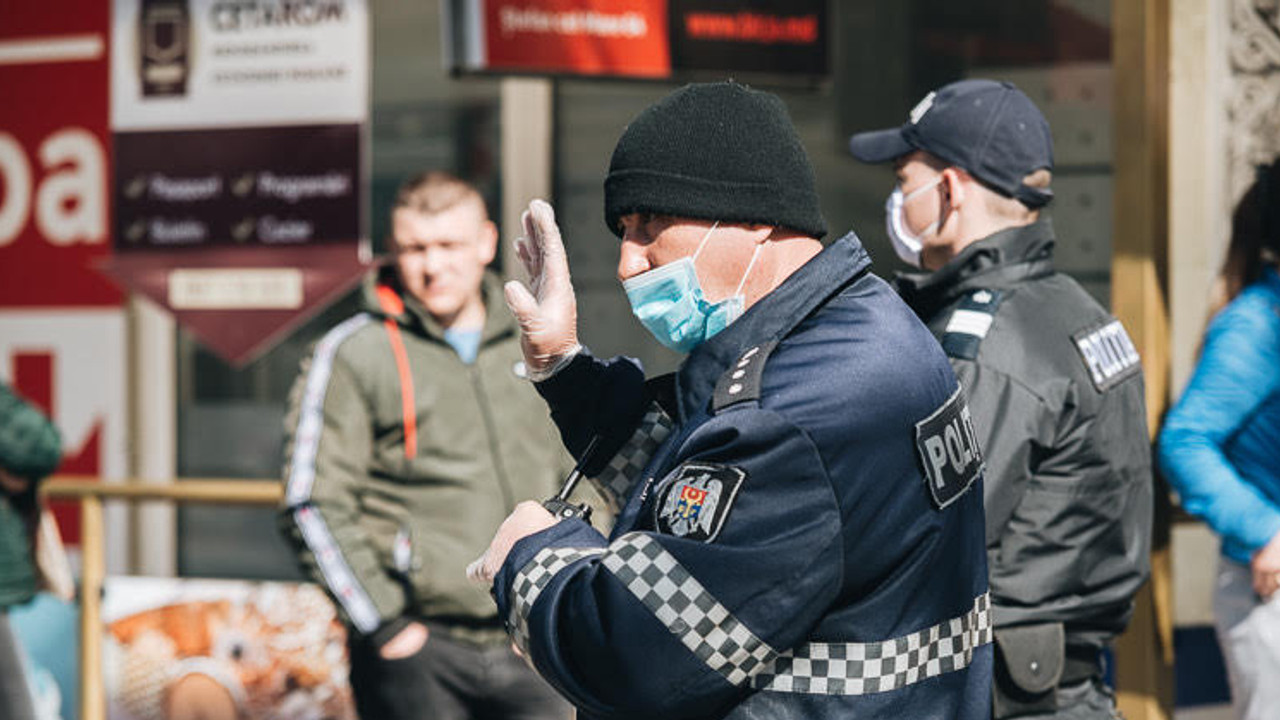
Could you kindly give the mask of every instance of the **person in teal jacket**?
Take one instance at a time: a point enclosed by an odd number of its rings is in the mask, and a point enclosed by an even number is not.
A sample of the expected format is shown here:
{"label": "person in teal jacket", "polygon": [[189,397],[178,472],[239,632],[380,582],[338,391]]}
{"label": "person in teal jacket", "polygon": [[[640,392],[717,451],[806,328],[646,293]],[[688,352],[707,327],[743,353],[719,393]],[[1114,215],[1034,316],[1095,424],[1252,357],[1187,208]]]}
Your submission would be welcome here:
{"label": "person in teal jacket", "polygon": [[37,516],[36,483],[55,470],[61,458],[61,443],[57,430],[41,412],[18,396],[5,383],[0,383],[0,716],[9,720],[34,720],[35,716],[16,640],[9,626],[8,608],[30,601],[36,593],[37,581],[32,552],[32,531]]}
{"label": "person in teal jacket", "polygon": [[1220,279],[1220,309],[1209,323],[1196,369],[1179,402],[1169,413],[1158,441],[1159,464],[1188,512],[1204,520],[1222,539],[1222,555],[1214,601],[1215,621],[1230,677],[1234,706],[1239,717],[1251,720],[1276,717],[1280,703],[1280,634],[1280,481],[1280,185],[1279,161],[1259,170],[1258,180],[1236,207],[1230,251]]}

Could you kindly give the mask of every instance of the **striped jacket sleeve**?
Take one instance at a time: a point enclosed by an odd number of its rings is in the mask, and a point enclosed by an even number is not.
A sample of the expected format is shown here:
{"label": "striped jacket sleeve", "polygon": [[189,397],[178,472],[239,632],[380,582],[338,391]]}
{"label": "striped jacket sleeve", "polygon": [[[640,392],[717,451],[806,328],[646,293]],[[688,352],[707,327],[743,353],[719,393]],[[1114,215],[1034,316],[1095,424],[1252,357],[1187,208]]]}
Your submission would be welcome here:
{"label": "striped jacket sleeve", "polygon": [[327,590],[351,629],[365,636],[387,627],[402,615],[406,601],[402,585],[389,575],[359,517],[358,495],[372,452],[372,423],[366,400],[357,381],[358,371],[344,362],[339,351],[343,341],[370,320],[359,315],[332,330],[317,345],[312,357],[306,362],[290,397],[290,412],[285,426],[288,434],[284,500],[281,515],[282,530],[297,552],[304,572]]}

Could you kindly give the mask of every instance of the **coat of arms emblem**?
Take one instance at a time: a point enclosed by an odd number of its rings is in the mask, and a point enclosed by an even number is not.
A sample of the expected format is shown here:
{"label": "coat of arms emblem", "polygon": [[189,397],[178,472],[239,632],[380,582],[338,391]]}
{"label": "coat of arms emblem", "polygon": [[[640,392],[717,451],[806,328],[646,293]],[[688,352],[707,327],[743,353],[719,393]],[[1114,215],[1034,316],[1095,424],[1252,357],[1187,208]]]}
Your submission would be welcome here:
{"label": "coat of arms emblem", "polygon": [[659,530],[674,536],[707,541],[713,540],[721,528],[738,489],[746,475],[739,468],[706,464],[686,463],[678,468],[673,478],[661,489],[656,511],[656,524]]}

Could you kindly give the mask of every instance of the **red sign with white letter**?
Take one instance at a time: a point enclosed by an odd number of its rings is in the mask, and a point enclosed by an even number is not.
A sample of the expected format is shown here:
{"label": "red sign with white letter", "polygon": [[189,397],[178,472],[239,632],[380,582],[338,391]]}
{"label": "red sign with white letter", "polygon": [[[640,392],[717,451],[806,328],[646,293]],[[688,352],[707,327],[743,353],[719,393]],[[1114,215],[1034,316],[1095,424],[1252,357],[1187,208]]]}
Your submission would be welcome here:
{"label": "red sign with white letter", "polygon": [[0,307],[119,306],[122,293],[94,269],[94,262],[110,255],[110,149],[108,129],[108,56],[109,4],[98,0],[57,0],[35,3],[0,3],[0,87],[4,87],[4,102],[0,104]]}
{"label": "red sign with white letter", "polygon": [[[51,0],[40,2],[0,2],[0,200],[0,377],[51,415],[62,436],[64,456],[59,472],[119,478],[125,474],[124,322],[123,295],[96,267],[111,255],[111,150],[109,130],[110,3],[99,0]],[[79,540],[77,508],[71,503],[53,503],[67,541],[73,545]],[[124,546],[123,526],[115,522],[107,535],[107,555],[116,557]]]}
{"label": "red sign with white letter", "polygon": [[[14,310],[0,309],[0,378],[49,415],[61,433],[63,457],[58,473],[99,476],[114,482],[126,475],[125,321],[123,311],[115,308],[61,310],[27,308]],[[52,503],[66,540],[73,544],[78,542],[79,512],[73,501],[61,501]],[[119,553],[125,527],[117,524],[108,530],[108,553]],[[109,516],[124,508],[108,508]]]}

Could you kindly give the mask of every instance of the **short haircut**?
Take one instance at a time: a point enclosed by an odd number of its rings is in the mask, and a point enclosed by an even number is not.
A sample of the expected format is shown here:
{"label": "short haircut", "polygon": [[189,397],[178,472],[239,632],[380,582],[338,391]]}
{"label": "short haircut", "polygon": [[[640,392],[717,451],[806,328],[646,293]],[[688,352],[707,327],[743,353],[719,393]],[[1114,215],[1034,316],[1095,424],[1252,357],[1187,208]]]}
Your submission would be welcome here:
{"label": "short haircut", "polygon": [[[1007,195],[965,170],[978,184],[988,191],[985,195],[985,203],[989,212],[998,217],[1013,221],[1022,222],[1038,218],[1041,208],[1031,208],[1020,200]],[[1042,167],[1025,176],[1022,180],[1022,185],[1039,190],[1048,190],[1052,182],[1052,171]],[[940,172],[948,167],[955,167],[964,170],[927,151],[921,151],[923,162]]]}
{"label": "short haircut", "polygon": [[449,210],[466,202],[476,202],[486,220],[488,215],[484,199],[473,185],[449,173],[440,171],[430,171],[408,178],[398,189],[392,211],[407,209],[427,215],[435,215]]}
{"label": "short haircut", "polygon": [[[1007,196],[993,188],[987,199],[988,208],[993,214],[1007,219],[1020,221],[1038,217],[1040,208],[1031,208],[1020,200]],[[1041,168],[1022,178],[1022,184],[1028,187],[1040,190],[1048,190],[1052,181],[1052,174],[1050,170]]]}

